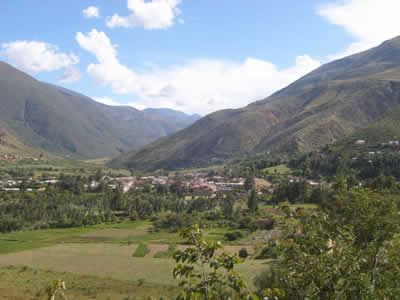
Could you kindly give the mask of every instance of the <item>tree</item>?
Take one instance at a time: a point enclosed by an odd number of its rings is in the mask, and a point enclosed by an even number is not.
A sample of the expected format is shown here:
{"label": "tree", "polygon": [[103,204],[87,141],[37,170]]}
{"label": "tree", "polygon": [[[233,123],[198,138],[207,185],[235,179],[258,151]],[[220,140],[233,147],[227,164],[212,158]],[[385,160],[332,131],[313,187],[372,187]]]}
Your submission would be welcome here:
{"label": "tree", "polygon": [[241,262],[237,255],[224,252],[218,255],[215,253],[223,248],[220,242],[208,242],[202,239],[202,233],[197,224],[182,231],[181,236],[189,241],[195,247],[190,247],[183,251],[178,251],[173,255],[177,263],[173,271],[174,278],[180,280],[179,285],[182,289],[180,296],[176,299],[183,300],[193,300],[230,299],[234,298],[245,299],[259,299],[255,296],[250,294],[247,290],[247,285],[240,275],[234,271],[235,265]]}
{"label": "tree", "polygon": [[224,196],[221,201],[222,211],[224,215],[224,217],[228,219],[232,218],[234,205],[235,200],[234,199],[233,195],[230,193],[228,193],[225,198]]}
{"label": "tree", "polygon": [[400,296],[400,284],[398,280],[400,273],[400,261],[397,254],[399,228],[397,210],[390,198],[384,197],[369,190],[357,189],[352,189],[348,192],[340,194],[343,200],[340,208],[333,217],[329,213],[321,211],[308,211],[302,208],[292,209],[288,205],[281,206],[287,216],[285,228],[285,235],[280,244],[282,259],[276,268],[279,272],[279,283],[274,279],[274,286],[263,286],[271,289],[276,288],[284,293],[288,299],[390,299]]}
{"label": "tree", "polygon": [[249,196],[247,206],[248,204],[248,209],[252,212],[253,212],[257,211],[258,207],[258,202],[257,195],[255,189],[252,189]]}
{"label": "tree", "polygon": [[247,178],[246,179],[244,184],[244,188],[248,191],[249,191],[255,188],[255,181],[254,176],[250,175],[249,175],[245,177]]}
{"label": "tree", "polygon": [[94,176],[94,180],[98,182],[103,178],[104,174],[102,169],[98,169],[95,174]]}

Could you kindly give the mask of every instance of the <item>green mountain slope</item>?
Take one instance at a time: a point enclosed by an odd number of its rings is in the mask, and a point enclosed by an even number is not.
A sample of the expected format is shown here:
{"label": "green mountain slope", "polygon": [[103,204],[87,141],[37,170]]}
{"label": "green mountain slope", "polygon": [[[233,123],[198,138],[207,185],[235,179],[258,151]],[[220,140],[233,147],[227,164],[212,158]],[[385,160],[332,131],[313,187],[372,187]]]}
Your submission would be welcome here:
{"label": "green mountain slope", "polygon": [[150,170],[165,168],[191,167],[207,164],[213,161],[268,151],[282,153],[305,152],[333,142],[382,117],[388,109],[400,105],[400,38],[395,38],[373,49],[327,64],[312,72],[267,99],[253,103],[242,109],[220,111],[206,116],[187,128],[171,136],[159,140],[143,148],[122,155],[111,162],[112,166],[122,166]]}
{"label": "green mountain slope", "polygon": [[141,146],[185,127],[191,123],[179,121],[148,112],[140,111],[130,107],[112,107],[98,103],[83,95],[55,86],[40,82],[5,63],[0,62],[0,120],[7,131],[28,146],[74,157],[84,157],[91,158],[111,156]]}
{"label": "green mountain slope", "polygon": [[[365,126],[356,130],[350,135],[340,140],[334,145],[334,149],[345,152],[350,152],[359,151],[359,149],[368,149],[368,146],[372,147],[379,146],[383,144],[387,144],[391,141],[400,141],[400,105],[397,105],[386,112],[383,117],[376,121],[369,123]],[[365,145],[357,145],[356,140],[365,140]]]}

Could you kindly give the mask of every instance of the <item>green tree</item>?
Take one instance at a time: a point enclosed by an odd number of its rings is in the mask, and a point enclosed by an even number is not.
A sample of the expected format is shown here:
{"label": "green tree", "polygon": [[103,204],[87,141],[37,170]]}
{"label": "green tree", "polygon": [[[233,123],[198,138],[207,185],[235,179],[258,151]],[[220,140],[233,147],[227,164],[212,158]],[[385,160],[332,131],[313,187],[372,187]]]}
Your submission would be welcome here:
{"label": "green tree", "polygon": [[245,181],[244,186],[247,191],[249,191],[253,189],[254,189],[255,185],[255,181],[254,176],[250,175],[248,175],[247,177],[246,175],[246,179]]}
{"label": "green tree", "polygon": [[284,291],[286,298],[292,299],[392,299],[400,296],[400,263],[397,252],[399,228],[398,219],[398,211],[391,199],[375,193],[369,190],[352,189],[348,192],[341,194],[342,199],[341,208],[334,216],[322,211],[308,211],[302,208],[292,209],[287,206],[281,206],[288,216],[284,231],[285,235],[280,244],[282,259],[276,268],[279,272],[279,281],[273,280],[274,286],[263,286],[271,289],[276,288],[280,291]]}
{"label": "green tree", "polygon": [[222,211],[224,215],[224,217],[228,219],[232,218],[233,214],[234,202],[235,202],[234,197],[231,193],[229,193],[224,197],[222,198],[221,203]]}
{"label": "green tree", "polygon": [[173,255],[177,263],[173,271],[174,278],[180,280],[179,285],[182,289],[180,296],[176,299],[183,300],[240,299],[259,299],[248,292],[246,283],[239,274],[234,271],[235,265],[241,262],[237,255],[224,252],[217,256],[217,251],[223,249],[221,242],[210,242],[203,240],[201,232],[198,225],[186,229],[181,232],[182,237],[188,240],[195,247],[190,247],[183,251],[178,251]]}
{"label": "green tree", "polygon": [[248,198],[248,201],[247,206],[248,204],[248,209],[252,212],[254,212],[258,210],[258,203],[257,194],[255,189],[252,189]]}

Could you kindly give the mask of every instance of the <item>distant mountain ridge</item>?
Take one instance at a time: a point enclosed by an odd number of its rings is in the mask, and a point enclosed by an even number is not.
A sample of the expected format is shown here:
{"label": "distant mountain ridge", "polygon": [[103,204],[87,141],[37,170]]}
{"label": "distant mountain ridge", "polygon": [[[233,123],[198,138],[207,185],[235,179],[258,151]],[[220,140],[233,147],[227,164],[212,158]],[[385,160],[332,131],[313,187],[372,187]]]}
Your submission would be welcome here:
{"label": "distant mountain ridge", "polygon": [[171,109],[165,108],[148,108],[143,111],[147,112],[171,119],[173,119],[177,121],[178,122],[185,122],[183,123],[189,122],[193,123],[201,118],[201,115],[197,114],[187,114],[183,112]]}
{"label": "distant mountain ridge", "polygon": [[159,140],[140,149],[125,153],[111,162],[112,166],[151,170],[162,168],[172,169],[205,165],[215,161],[267,152],[284,153],[293,153],[306,152],[334,142],[383,117],[388,110],[397,108],[400,103],[400,37],[385,42],[378,47],[324,65],[271,96],[240,109],[218,111],[202,118],[189,127],[170,136]]}
{"label": "distant mountain ridge", "polygon": [[108,106],[97,102],[81,94],[56,86],[41,82],[3,62],[0,62],[0,122],[10,135],[14,137],[27,146],[77,158],[111,157],[133,148],[139,147],[172,133],[189,125],[193,121],[179,121],[163,116],[149,112],[141,111],[131,107],[122,107]]}

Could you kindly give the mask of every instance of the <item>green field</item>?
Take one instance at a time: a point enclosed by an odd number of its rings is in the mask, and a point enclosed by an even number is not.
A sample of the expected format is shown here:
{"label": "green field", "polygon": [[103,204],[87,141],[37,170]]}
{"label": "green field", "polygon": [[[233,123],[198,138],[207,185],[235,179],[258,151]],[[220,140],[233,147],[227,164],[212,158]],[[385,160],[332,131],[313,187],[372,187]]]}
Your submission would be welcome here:
{"label": "green field", "polygon": [[272,167],[263,169],[262,171],[264,174],[277,175],[284,175],[291,174],[291,169],[289,168],[284,164],[281,165]]}
{"label": "green field", "polygon": [[[175,249],[182,250],[187,247],[177,233],[159,232],[152,232],[151,223],[146,221],[113,224],[99,225],[79,228],[59,229],[19,232],[0,235],[0,278],[2,282],[0,286],[0,293],[18,292],[17,285],[23,290],[38,292],[38,289],[53,279],[63,279],[70,285],[72,295],[79,296],[73,299],[89,299],[91,294],[97,299],[107,299],[105,295],[112,295],[110,299],[124,299],[122,295],[129,296],[130,291],[141,291],[135,296],[156,295],[166,287],[170,294],[176,293],[176,282],[171,275],[175,264],[171,254]],[[248,259],[236,268],[252,286],[254,277],[268,267],[267,261]],[[223,227],[204,231],[205,239],[222,240],[228,229]],[[249,244],[225,245],[225,251],[237,253],[240,248],[246,247],[251,255],[255,253],[254,247]],[[100,284],[106,280],[111,281],[104,286]],[[11,278],[19,275],[19,281]],[[39,278],[33,274],[40,274]],[[13,299],[25,299],[16,297]]]}
{"label": "green field", "polygon": [[121,169],[112,169],[105,166],[106,159],[91,160],[85,161],[61,159],[45,159],[36,161],[28,159],[15,162],[0,161],[0,172],[15,169],[22,169],[26,171],[32,171],[36,177],[44,174],[52,176],[57,176],[61,173],[75,175],[93,175],[97,170],[102,169],[105,174],[129,176],[131,175],[130,171]]}
{"label": "green field", "polygon": [[[166,284],[175,286],[176,282],[172,277],[172,273],[175,263],[172,259],[158,259],[153,256],[164,249],[164,245],[155,245],[155,250],[150,246],[151,251],[143,257],[131,257],[135,251],[136,245],[124,245],[110,244],[91,244],[59,244],[55,246],[2,255],[0,257],[0,265],[9,265],[28,266],[36,269],[49,270],[55,272],[65,272],[83,275],[89,275],[120,280],[130,280],[137,281],[141,279],[148,283],[159,285]],[[264,261],[248,259],[244,263],[239,265],[237,269],[251,283],[255,276],[265,268]]]}
{"label": "green field", "polygon": [[[24,231],[5,234],[0,234],[0,254],[12,253],[56,245],[62,243],[96,243],[119,244],[137,244],[141,243],[160,244],[176,244],[184,242],[178,233],[171,233],[163,231],[153,232],[151,222],[145,221],[139,221],[135,222],[127,222],[116,224],[103,224],[84,227],[30,231]],[[224,234],[230,230],[226,228],[214,228],[204,231],[204,237],[208,240],[224,240]]]}

